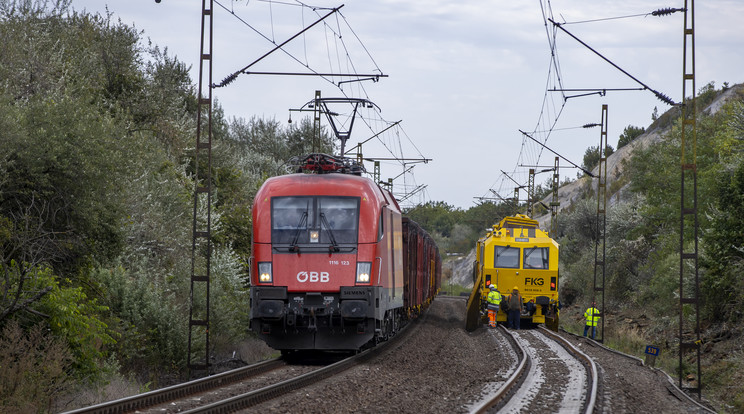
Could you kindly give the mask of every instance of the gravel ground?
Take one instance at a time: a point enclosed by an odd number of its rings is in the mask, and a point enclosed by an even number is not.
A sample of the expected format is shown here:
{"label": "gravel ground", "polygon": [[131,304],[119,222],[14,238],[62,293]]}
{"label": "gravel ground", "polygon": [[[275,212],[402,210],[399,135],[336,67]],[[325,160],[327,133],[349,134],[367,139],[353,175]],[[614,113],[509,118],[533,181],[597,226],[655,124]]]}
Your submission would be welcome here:
{"label": "gravel ground", "polygon": [[[516,359],[511,348],[498,332],[484,327],[469,334],[464,329],[465,300],[439,297],[432,304],[425,317],[417,321],[413,331],[381,357],[351,369],[326,381],[252,408],[250,412],[357,413],[377,413],[468,412],[471,406],[496,387],[515,368]],[[564,335],[595,360],[600,369],[599,412],[609,413],[624,412],[648,412],[659,413],[702,412],[697,406],[678,396],[665,375],[596,346],[592,346],[588,340]]]}
{"label": "gravel ground", "polygon": [[661,371],[642,366],[640,361],[616,353],[608,350],[591,340],[561,332],[562,336],[567,339],[583,352],[594,359],[600,371],[599,398],[599,411],[603,413],[628,412],[670,413],[696,413],[713,412],[702,409],[687,398],[675,387],[669,381],[668,376]]}
{"label": "gravel ground", "polygon": [[516,364],[509,345],[504,341],[496,341],[488,329],[481,329],[469,334],[464,329],[465,300],[459,299],[449,299],[440,297],[434,301],[424,317],[418,321],[414,331],[382,356],[314,386],[253,408],[254,412],[342,413],[346,412],[365,413],[379,413],[468,412],[466,406],[483,393],[485,382],[503,380],[507,370],[502,368]]}
{"label": "gravel ground", "polygon": [[558,412],[574,413],[579,412],[587,399],[586,385],[587,381],[587,372],[582,363],[570,354],[559,344],[535,330],[522,330],[515,334],[517,340],[530,356],[531,362],[529,374],[520,388],[498,412],[503,413],[511,413],[528,412],[533,413]]}

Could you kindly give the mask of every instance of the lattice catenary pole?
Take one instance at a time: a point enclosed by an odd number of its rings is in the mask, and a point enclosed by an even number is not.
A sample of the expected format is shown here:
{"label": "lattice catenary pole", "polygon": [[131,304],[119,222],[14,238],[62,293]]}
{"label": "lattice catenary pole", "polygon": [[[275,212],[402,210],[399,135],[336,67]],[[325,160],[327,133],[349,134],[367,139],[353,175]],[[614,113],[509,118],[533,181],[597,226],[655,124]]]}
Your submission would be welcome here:
{"label": "lattice catenary pole", "polygon": [[[194,166],[194,200],[193,211],[189,327],[187,356],[189,375],[194,376],[199,372],[209,376],[209,356],[210,352],[209,341],[210,288],[211,234],[211,204],[212,200],[211,175],[212,159],[211,155],[212,141],[212,92],[213,0],[202,0],[200,60],[198,91],[198,104]],[[199,356],[203,351],[203,358]]]}
{"label": "lattice catenary pole", "polygon": [[[600,342],[604,342],[604,331],[605,319],[604,315],[605,303],[605,278],[606,266],[605,262],[606,252],[606,219],[607,197],[607,156],[605,150],[607,146],[608,116],[608,105],[602,104],[602,118],[599,149],[599,162],[597,178],[598,182],[597,187],[596,239],[595,250],[594,283],[592,298],[592,302],[598,302],[599,312],[600,310],[600,328],[596,340]],[[599,292],[601,300],[597,301],[596,295]]]}
{"label": "lattice catenary pole", "polygon": [[[698,240],[696,144],[695,57],[694,24],[694,0],[685,0],[684,19],[683,94],[681,140],[681,194],[680,234],[679,321],[679,387],[695,393],[701,398],[702,376],[700,361],[701,348],[699,302]],[[682,384],[685,378],[684,356],[688,350],[694,351],[689,369],[691,371],[696,369],[687,385]],[[693,95],[689,99],[687,96],[688,90]]]}

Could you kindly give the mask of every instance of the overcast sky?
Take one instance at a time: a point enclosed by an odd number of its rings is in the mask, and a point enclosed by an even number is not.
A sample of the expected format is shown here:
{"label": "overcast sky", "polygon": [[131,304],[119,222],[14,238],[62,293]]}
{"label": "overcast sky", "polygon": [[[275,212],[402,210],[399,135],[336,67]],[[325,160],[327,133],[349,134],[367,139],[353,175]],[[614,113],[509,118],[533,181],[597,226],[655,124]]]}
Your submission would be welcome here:
{"label": "overcast sky", "polygon": [[[460,1],[426,0],[350,0],[341,10],[287,45],[289,55],[276,51],[249,70],[277,72],[309,72],[305,65],[318,72],[346,72],[389,75],[376,82],[333,84],[343,78],[246,75],[213,92],[229,117],[265,117],[287,122],[290,108],[299,108],[313,98],[316,89],[325,97],[358,97],[372,100],[382,111],[364,109],[365,121],[357,119],[347,149],[379,132],[392,122],[403,121],[363,147],[365,157],[398,157],[434,159],[395,179],[396,193],[426,186],[407,202],[440,201],[462,208],[472,207],[479,197],[494,197],[489,188],[508,198],[516,185],[500,172],[506,171],[521,183],[526,183],[528,164],[553,165],[554,154],[538,151],[539,146],[523,138],[520,129],[543,140],[554,123],[546,145],[577,164],[581,164],[585,148],[599,143],[600,129],[575,128],[585,124],[601,122],[601,105],[608,104],[608,136],[613,148],[626,125],[648,126],[655,106],[660,114],[670,108],[648,91],[626,91],[564,99],[562,93],[545,91],[554,88],[638,88],[636,83],[563,32],[558,31],[555,50],[559,71],[551,63],[549,36],[555,29],[544,24],[544,13],[566,23],[650,13],[660,8],[683,8],[683,0],[654,3],[646,0]],[[662,17],[646,16],[566,25],[562,26],[640,81],[678,102],[682,100],[683,13]],[[275,46],[266,38],[280,44],[329,11],[300,7],[292,0],[282,2],[221,0],[215,3],[213,77],[215,83],[259,58]],[[192,80],[198,81],[201,0],[180,0],[72,0],[74,9],[104,14],[107,8],[114,18],[144,31],[143,36],[192,67]],[[695,16],[697,90],[713,80],[717,86],[744,82],[744,32],[741,28],[744,2],[737,0],[697,1]],[[383,180],[399,176],[405,168],[396,163],[384,162],[381,175]],[[318,0],[306,4],[336,8],[343,3]],[[561,169],[563,176],[576,177],[576,169]],[[536,177],[538,185],[551,178],[547,173]]]}

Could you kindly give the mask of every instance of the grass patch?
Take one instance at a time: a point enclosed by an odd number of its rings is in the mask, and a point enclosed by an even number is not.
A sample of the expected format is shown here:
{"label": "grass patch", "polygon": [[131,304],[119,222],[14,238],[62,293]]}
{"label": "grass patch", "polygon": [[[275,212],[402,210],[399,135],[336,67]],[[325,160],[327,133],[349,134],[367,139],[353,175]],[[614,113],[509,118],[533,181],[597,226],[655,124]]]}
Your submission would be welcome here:
{"label": "grass patch", "polygon": [[559,316],[561,316],[560,321],[560,327],[567,332],[580,336],[583,335],[584,324],[583,321],[578,321],[573,318],[568,318],[565,312]]}
{"label": "grass patch", "polygon": [[[647,356],[645,350],[647,345],[655,345],[653,340],[649,340],[637,327],[623,326],[608,330],[604,344],[608,347],[629,355],[635,356],[645,361]],[[678,377],[678,354],[667,349],[665,350],[658,346],[661,350],[654,363],[654,367],[660,369],[665,372],[673,378]]]}
{"label": "grass patch", "polygon": [[739,350],[706,366],[703,370],[703,382],[704,392],[713,393],[714,399],[722,403],[722,407],[718,407],[721,413],[740,413],[744,412],[744,389],[741,385],[744,380],[744,351]]}
{"label": "grass patch", "polygon": [[606,333],[605,345],[609,347],[624,353],[642,358],[644,357],[645,348],[648,342],[638,331],[638,329],[624,326],[608,329]]}
{"label": "grass patch", "polygon": [[456,284],[443,283],[440,289],[439,294],[443,295],[452,296],[469,296],[472,290],[472,287],[466,287]]}

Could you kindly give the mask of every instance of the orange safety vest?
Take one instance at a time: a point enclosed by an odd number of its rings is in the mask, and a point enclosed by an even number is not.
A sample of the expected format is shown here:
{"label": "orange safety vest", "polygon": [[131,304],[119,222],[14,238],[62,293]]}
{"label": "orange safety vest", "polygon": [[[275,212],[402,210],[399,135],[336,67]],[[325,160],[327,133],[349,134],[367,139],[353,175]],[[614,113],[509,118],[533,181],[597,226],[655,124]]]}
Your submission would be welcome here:
{"label": "orange safety vest", "polygon": [[521,310],[522,303],[522,299],[521,295],[517,293],[516,295],[512,293],[512,294],[509,295],[508,303],[510,311],[511,310]]}

